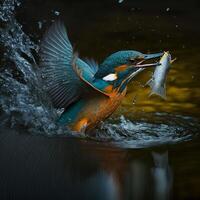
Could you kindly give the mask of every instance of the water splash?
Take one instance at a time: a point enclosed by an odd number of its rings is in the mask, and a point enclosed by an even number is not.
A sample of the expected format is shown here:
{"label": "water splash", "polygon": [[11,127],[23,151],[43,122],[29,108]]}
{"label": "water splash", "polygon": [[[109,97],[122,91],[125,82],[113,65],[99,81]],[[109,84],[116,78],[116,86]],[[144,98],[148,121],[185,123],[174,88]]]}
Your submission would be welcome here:
{"label": "water splash", "polygon": [[57,126],[55,123],[57,116],[57,112],[51,106],[42,89],[42,85],[36,71],[38,67],[32,54],[32,51],[38,52],[38,46],[32,42],[28,36],[24,33],[21,25],[16,21],[14,13],[15,7],[20,5],[20,2],[16,0],[5,0],[0,9],[0,19],[3,26],[0,30],[0,43],[3,48],[3,59],[1,60],[0,83],[0,111],[1,125],[9,126],[9,127],[17,129],[18,128],[27,130],[31,132],[41,133],[50,135],[64,133],[62,128]]}
{"label": "water splash", "polygon": [[121,3],[125,0],[118,0],[118,3]]}
{"label": "water splash", "polygon": [[[109,142],[118,146],[128,148],[140,148],[158,145],[165,144],[172,144],[177,143],[183,141],[191,140],[198,131],[200,127],[197,127],[197,122],[193,118],[185,116],[172,115],[165,113],[155,113],[154,119],[159,118],[159,122],[155,120],[155,123],[151,122],[147,119],[142,121],[131,121],[123,116],[117,119],[113,120],[111,119],[105,122],[101,125],[100,129],[96,130],[95,134],[95,138],[91,138]],[[194,130],[194,125],[195,125],[197,130]]]}
{"label": "water splash", "polygon": [[13,19],[13,14],[16,6],[20,6],[21,2],[18,0],[4,0],[1,5],[0,10],[0,19],[5,22],[10,21]]}

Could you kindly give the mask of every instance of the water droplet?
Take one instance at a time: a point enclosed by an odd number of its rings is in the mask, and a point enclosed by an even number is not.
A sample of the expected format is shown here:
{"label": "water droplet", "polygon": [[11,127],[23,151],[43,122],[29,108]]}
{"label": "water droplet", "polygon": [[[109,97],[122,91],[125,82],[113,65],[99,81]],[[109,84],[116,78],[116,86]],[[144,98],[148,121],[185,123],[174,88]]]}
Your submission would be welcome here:
{"label": "water droplet", "polygon": [[58,11],[54,11],[54,14],[57,16],[61,15],[60,14],[60,12]]}
{"label": "water droplet", "polygon": [[42,29],[42,25],[43,25],[41,21],[38,21],[38,25],[39,29]]}

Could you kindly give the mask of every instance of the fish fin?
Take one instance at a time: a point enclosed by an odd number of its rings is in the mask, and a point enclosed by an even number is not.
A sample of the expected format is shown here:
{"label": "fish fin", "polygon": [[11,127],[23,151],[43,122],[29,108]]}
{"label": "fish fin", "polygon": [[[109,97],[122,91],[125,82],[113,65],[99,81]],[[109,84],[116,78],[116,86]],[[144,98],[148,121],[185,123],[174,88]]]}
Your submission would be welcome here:
{"label": "fish fin", "polygon": [[151,96],[155,94],[155,95],[159,95],[161,97],[166,100],[167,96],[166,98],[166,88],[164,83],[164,86],[157,88],[152,90],[149,96]]}
{"label": "fish fin", "polygon": [[55,108],[65,108],[78,99],[80,95],[81,85],[82,83],[77,75],[74,71],[72,66],[77,58],[77,56],[73,54],[73,49],[68,37],[64,24],[60,21],[56,21],[49,29],[46,33],[41,43],[41,46],[39,54],[41,59],[40,62],[42,78],[44,82],[47,91]]}
{"label": "fish fin", "polygon": [[174,63],[177,59],[178,58],[174,58],[174,59],[170,61],[170,64]]}
{"label": "fish fin", "polygon": [[147,82],[145,85],[145,86],[149,85],[152,89],[153,85],[153,78],[152,78],[148,81]]}

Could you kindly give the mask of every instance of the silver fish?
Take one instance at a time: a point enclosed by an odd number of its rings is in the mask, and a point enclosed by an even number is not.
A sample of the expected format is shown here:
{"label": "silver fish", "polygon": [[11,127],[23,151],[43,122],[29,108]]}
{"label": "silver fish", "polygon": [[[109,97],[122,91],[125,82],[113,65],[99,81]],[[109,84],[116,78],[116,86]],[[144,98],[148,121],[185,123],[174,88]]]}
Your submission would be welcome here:
{"label": "silver fish", "polygon": [[156,94],[160,96],[164,99],[166,99],[166,88],[165,84],[167,76],[167,74],[171,65],[171,64],[174,60],[172,62],[171,57],[171,56],[169,52],[164,52],[164,54],[161,58],[159,62],[161,64],[156,67],[152,77],[147,83],[151,88],[152,92],[151,90],[150,96],[154,94]]}

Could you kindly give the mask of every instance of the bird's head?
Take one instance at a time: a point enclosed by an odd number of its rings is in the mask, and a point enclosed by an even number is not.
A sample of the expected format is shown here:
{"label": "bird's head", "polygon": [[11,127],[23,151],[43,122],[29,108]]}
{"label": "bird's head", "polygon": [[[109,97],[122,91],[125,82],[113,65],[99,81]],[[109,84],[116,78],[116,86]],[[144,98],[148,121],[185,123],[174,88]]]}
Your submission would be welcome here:
{"label": "bird's head", "polygon": [[139,72],[143,70],[144,68],[152,66],[156,66],[160,63],[156,62],[150,63],[149,60],[157,58],[160,58],[163,54],[164,53],[148,54],[144,54],[140,52],[131,50],[127,50],[129,51],[121,51],[114,53],[109,56],[101,63],[97,72],[94,77],[98,79],[102,79],[105,81],[109,82],[116,88],[120,86],[122,91],[125,87],[126,87],[127,83]]}

